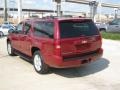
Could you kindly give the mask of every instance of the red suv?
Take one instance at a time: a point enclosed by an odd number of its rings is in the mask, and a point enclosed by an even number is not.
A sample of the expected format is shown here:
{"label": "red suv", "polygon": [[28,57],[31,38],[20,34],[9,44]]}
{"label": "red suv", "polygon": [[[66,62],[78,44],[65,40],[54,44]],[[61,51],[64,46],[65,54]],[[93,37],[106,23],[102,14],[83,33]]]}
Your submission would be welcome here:
{"label": "red suv", "polygon": [[102,56],[103,52],[102,48],[101,47],[102,43],[101,40],[101,36],[97,28],[91,19],[84,19],[78,18],[80,19],[70,18],[68,19],[58,18],[50,19],[29,19],[25,20],[18,24],[18,25],[15,30],[10,30],[9,33],[7,40],[7,47],[8,53],[9,55],[13,55],[17,54],[26,59],[31,60],[33,61],[35,70],[39,73],[47,73],[49,69],[49,67],[59,68],[63,68],[78,67],[85,64],[92,62],[98,59]]}

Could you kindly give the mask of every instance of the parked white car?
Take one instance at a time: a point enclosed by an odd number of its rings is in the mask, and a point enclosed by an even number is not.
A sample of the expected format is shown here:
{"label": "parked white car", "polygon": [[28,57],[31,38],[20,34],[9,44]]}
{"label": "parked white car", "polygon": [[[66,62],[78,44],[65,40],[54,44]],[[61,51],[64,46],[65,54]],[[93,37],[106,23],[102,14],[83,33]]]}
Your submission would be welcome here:
{"label": "parked white car", "polygon": [[3,25],[5,24],[1,25],[0,30],[0,36],[8,35],[8,31],[11,29],[13,29],[16,28],[12,25]]}
{"label": "parked white car", "polygon": [[7,25],[14,25],[14,23],[7,21],[6,21],[2,24]]}
{"label": "parked white car", "polygon": [[112,20],[114,21],[109,22],[107,26],[107,30],[105,31],[110,32],[119,32],[120,34],[120,18],[116,19]]}
{"label": "parked white car", "polygon": [[107,30],[107,26],[106,23],[99,22],[95,22],[96,26],[97,26],[98,30],[102,31],[106,31]]}

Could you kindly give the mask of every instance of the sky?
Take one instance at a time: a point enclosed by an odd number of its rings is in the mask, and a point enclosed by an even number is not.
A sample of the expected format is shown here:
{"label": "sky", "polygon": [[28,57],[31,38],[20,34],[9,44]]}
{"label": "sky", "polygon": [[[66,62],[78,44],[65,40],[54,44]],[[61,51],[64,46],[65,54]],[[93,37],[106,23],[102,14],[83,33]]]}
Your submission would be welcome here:
{"label": "sky", "polygon": [[[52,2],[52,0],[22,0],[22,4],[23,8],[25,8],[30,9],[28,8],[32,9],[30,8],[37,9],[42,9],[47,10],[45,9],[50,10],[55,10],[56,6],[55,8],[55,3]],[[64,2],[62,2],[62,11],[68,11],[83,12],[89,12],[89,6],[87,5],[79,4]],[[105,14],[109,14],[114,13],[114,9],[102,7],[102,8],[101,12],[104,13]],[[8,4],[8,7],[12,7],[13,8],[17,7],[17,0],[7,0]],[[120,0],[101,0],[103,2],[106,3],[119,4],[120,6]],[[3,7],[3,1],[5,0],[0,0],[0,7]],[[100,11],[99,7],[98,9],[98,13],[97,11],[98,14]],[[96,1],[100,1],[100,0],[96,0]]]}

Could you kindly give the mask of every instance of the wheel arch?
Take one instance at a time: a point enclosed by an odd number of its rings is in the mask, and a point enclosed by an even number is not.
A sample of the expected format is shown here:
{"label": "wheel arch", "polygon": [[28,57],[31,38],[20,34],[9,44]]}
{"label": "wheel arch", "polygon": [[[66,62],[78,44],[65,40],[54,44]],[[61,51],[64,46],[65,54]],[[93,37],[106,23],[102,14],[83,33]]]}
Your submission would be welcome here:
{"label": "wheel arch", "polygon": [[34,52],[39,50],[39,51],[41,50],[37,47],[32,47],[31,49],[31,53],[33,57]]}
{"label": "wheel arch", "polygon": [[101,28],[98,30],[102,31],[106,31],[106,28]]}

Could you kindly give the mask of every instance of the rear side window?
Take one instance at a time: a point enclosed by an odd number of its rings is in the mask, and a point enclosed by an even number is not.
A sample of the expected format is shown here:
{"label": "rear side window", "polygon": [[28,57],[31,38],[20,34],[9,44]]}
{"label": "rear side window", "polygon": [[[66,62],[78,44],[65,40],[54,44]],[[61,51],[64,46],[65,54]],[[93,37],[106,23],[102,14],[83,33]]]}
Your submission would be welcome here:
{"label": "rear side window", "polygon": [[43,22],[37,21],[39,22],[35,22],[34,25],[34,34],[37,36],[42,37],[53,38],[54,34],[54,26],[53,22]]}
{"label": "rear side window", "polygon": [[98,35],[99,33],[97,28],[93,22],[91,21],[93,20],[88,20],[86,21],[62,21],[59,23],[60,25],[59,24],[60,28],[60,34],[61,38],[70,38],[74,37],[87,36]]}

